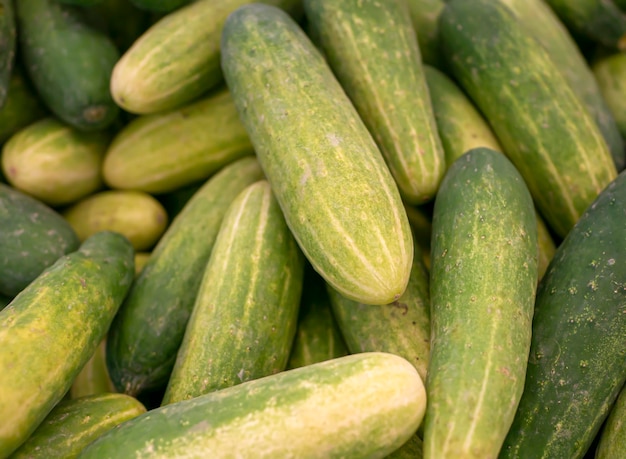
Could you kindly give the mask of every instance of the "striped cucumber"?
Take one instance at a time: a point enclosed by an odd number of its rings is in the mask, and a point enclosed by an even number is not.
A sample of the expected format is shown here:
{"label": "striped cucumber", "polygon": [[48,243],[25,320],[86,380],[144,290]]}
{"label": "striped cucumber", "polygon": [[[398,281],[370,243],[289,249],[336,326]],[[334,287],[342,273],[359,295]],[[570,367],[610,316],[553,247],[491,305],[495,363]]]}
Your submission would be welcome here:
{"label": "striped cucumber", "polygon": [[329,64],[378,145],[405,201],[411,204],[419,204],[432,200],[446,169],[443,148],[438,134],[428,89],[424,76],[419,48],[407,6],[403,0],[389,0],[383,3],[377,0],[303,0],[306,16],[320,43]]}
{"label": "striped cucumber", "polygon": [[15,63],[15,59],[17,44],[17,34],[14,7],[14,0],[0,0],[0,108],[5,104],[10,84],[11,76]]}
{"label": "striped cucumber", "polygon": [[431,260],[431,351],[427,382],[429,396],[424,428],[424,459],[461,458],[496,458],[513,419],[523,388],[531,337],[531,325],[537,280],[537,227],[532,199],[523,179],[510,161],[499,152],[485,148],[477,148],[466,153],[450,166],[435,200]]}
{"label": "striped cucumber", "polygon": [[626,380],[626,312],[626,243],[626,172],[622,172],[595,200],[560,245],[537,291],[530,353],[523,396],[501,454],[501,459],[522,457],[547,458],[565,457],[570,459],[583,458]]}
{"label": "striped cucumber", "polygon": [[369,304],[386,304],[397,300],[406,288],[411,268],[413,249],[410,228],[397,187],[374,140],[323,58],[295,21],[279,8],[262,4],[244,5],[229,16],[224,28],[222,42],[222,65],[227,82],[261,165],[285,216],[288,225],[305,255],[317,272],[345,297]]}
{"label": "striped cucumber", "polygon": [[440,16],[440,36],[442,47],[454,75],[488,120],[508,156],[522,175],[532,194],[538,209],[551,229],[560,237],[564,237],[589,205],[617,174],[611,155],[598,127],[546,51],[507,7],[501,3],[488,0],[450,0]]}
{"label": "striped cucumber", "polygon": [[82,459],[99,459],[111,457],[158,458],[206,457],[208,451],[212,458],[241,457],[269,458],[288,457],[328,459],[346,457],[361,457],[382,458],[402,446],[416,430],[424,414],[426,393],[422,382],[413,366],[400,357],[382,353],[364,353],[335,359],[283,372],[170,405],[154,409],[101,436],[78,455]]}
{"label": "striped cucumber", "polygon": [[198,292],[163,400],[164,406],[285,370],[295,334],[303,281],[304,257],[289,230],[268,181],[261,180],[245,188],[231,203],[221,225]]}
{"label": "striped cucumber", "polygon": [[612,408],[600,434],[599,441],[595,454],[594,459],[613,459],[622,457],[626,457],[626,386],[624,386]]}
{"label": "striped cucumber", "polygon": [[72,383],[69,394],[71,399],[77,399],[85,396],[89,396],[99,394],[116,392],[113,384],[108,374],[105,357],[106,343],[106,339],[103,339],[98,346],[89,360],[83,367]]}
{"label": "striped cucumber", "polygon": [[0,457],[6,457],[24,442],[68,391],[77,374],[93,354],[106,332],[133,279],[133,249],[129,242],[118,233],[102,232],[85,241],[77,251],[61,258],[18,294],[8,306],[0,312],[0,392]]}
{"label": "striped cucumber", "polygon": [[445,62],[440,52],[438,34],[438,22],[439,16],[445,5],[444,0],[407,0],[407,4],[410,16],[420,49],[421,58],[423,63],[439,68],[443,68]]}
{"label": "striped cucumber", "polygon": [[198,290],[204,269],[209,259],[219,227],[229,205],[244,188],[264,177],[255,157],[245,157],[226,166],[203,184],[174,219],[153,250],[144,268],[133,284],[110,329],[107,342],[106,363],[117,390],[133,395],[165,386],[171,372]]}
{"label": "striped cucumber", "polygon": [[626,140],[626,53],[612,53],[606,56],[603,56],[595,60],[592,65],[592,70],[600,88],[601,92],[613,115],[622,137]]}

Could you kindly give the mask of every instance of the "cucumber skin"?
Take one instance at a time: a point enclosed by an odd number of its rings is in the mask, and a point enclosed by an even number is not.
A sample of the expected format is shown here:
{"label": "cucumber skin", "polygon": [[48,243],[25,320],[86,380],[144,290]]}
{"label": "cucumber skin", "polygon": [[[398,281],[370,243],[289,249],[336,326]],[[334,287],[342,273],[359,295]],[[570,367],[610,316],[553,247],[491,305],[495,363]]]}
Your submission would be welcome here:
{"label": "cucumber skin", "polygon": [[407,287],[413,254],[410,228],[397,187],[373,139],[325,61],[298,25],[283,10],[267,5],[255,4],[242,6],[228,17],[222,36],[222,66],[228,85],[261,165],[285,216],[288,225],[308,260],[327,282],[347,297],[363,303],[386,304],[398,299]]}
{"label": "cucumber skin", "polygon": [[2,14],[0,16],[0,110],[6,102],[12,74],[15,63],[15,59],[17,44],[17,33],[15,19],[14,4],[14,0],[0,0],[0,10]]}
{"label": "cucumber skin", "polygon": [[612,459],[626,456],[626,389],[622,388],[619,395],[612,408],[600,434],[599,441],[595,454],[594,459]]}
{"label": "cucumber skin", "polygon": [[109,91],[110,76],[114,65],[119,58],[119,53],[110,39],[105,35],[86,25],[74,7],[58,3],[54,0],[18,0],[16,6],[17,24],[20,31],[20,53],[27,72],[42,100],[52,112],[62,120],[78,129],[87,130],[99,130],[109,126],[119,114],[119,108],[114,102]]}
{"label": "cucumber skin", "polygon": [[180,213],[176,216],[153,250],[150,258],[132,286],[112,325],[108,335],[106,358],[111,378],[118,390],[135,396],[145,391],[165,386],[175,361],[177,351],[183,338],[186,325],[198,291],[203,271],[208,261],[222,220],[230,203],[244,187],[264,177],[255,157],[245,157],[226,166],[207,181],[191,198]]}
{"label": "cucumber skin", "polygon": [[525,455],[540,458],[566,457],[571,459],[582,457],[589,447],[626,379],[624,335],[626,335],[626,290],[623,283],[626,255],[626,173],[622,172],[598,197],[559,246],[551,263],[538,288],[533,323],[533,334],[524,392],[514,421],[502,451],[501,458],[516,458]]}
{"label": "cucumber skin", "polygon": [[402,446],[417,429],[424,412],[426,394],[422,382],[414,368],[400,357],[381,353],[365,353],[340,358],[279,373],[171,405],[154,409],[108,432],[90,445],[78,457],[82,459],[116,457],[156,458],[203,457],[210,451],[212,457],[284,457],[317,458],[361,457],[382,458]]}
{"label": "cucumber skin", "polygon": [[488,120],[508,156],[524,178],[546,223],[559,237],[564,237],[595,198],[616,176],[617,172],[608,148],[596,124],[544,49],[503,4],[486,0],[450,0],[440,17],[440,35],[442,47],[455,76]]}
{"label": "cucumber skin", "polygon": [[58,212],[41,202],[7,185],[0,183],[0,219],[3,223],[0,227],[0,292],[10,297],[15,296],[47,268],[56,262],[60,257],[76,250],[81,242],[69,224]]}
{"label": "cucumber skin", "polygon": [[77,251],[61,258],[14,298],[10,305],[0,312],[0,367],[4,369],[0,375],[0,417],[11,422],[0,424],[0,457],[5,457],[22,444],[67,392],[76,376],[91,356],[104,336],[133,279],[133,249],[129,242],[118,233],[102,232],[84,242]]}
{"label": "cucumber skin", "polygon": [[198,292],[163,400],[163,405],[188,399],[285,370],[296,329],[298,309],[303,284],[304,258],[290,232],[268,182],[263,179],[245,188],[231,204],[222,222]]}
{"label": "cucumber skin", "polygon": [[59,402],[24,444],[11,455],[11,459],[67,459],[74,458],[90,443],[117,425],[134,418],[146,412],[146,408],[137,400],[124,394],[103,393]]}
{"label": "cucumber skin", "polygon": [[424,425],[424,458],[496,458],[513,419],[522,392],[531,338],[531,325],[537,278],[537,227],[532,199],[523,179],[510,161],[499,152],[485,148],[477,148],[469,151],[450,166],[438,193],[434,206],[430,288],[431,298],[431,351],[427,382],[429,400]]}
{"label": "cucumber skin", "polygon": [[416,205],[432,200],[446,169],[444,153],[437,129],[428,88],[425,80],[420,52],[407,5],[401,0],[389,0],[383,3],[376,0],[303,0],[305,14],[324,51],[327,61],[374,138],[393,176],[404,201]]}

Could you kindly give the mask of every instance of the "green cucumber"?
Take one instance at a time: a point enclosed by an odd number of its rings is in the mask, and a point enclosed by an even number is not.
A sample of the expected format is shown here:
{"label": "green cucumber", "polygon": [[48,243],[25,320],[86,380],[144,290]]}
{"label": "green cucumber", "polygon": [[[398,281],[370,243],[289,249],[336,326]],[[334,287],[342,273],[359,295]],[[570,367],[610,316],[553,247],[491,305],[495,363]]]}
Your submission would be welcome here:
{"label": "green cucumber", "polygon": [[71,399],[77,399],[85,396],[89,396],[99,394],[116,392],[113,384],[108,374],[105,358],[106,339],[103,339],[98,346],[89,360],[83,367],[72,383],[69,394]]}
{"label": "green cucumber", "polygon": [[285,216],[288,225],[310,263],[325,280],[346,297],[368,304],[386,304],[397,300],[406,289],[413,259],[413,244],[408,220],[396,185],[375,142],[326,62],[296,22],[283,11],[270,5],[256,4],[242,6],[228,17],[222,34],[222,66],[228,85],[261,165]]}
{"label": "green cucumber", "polygon": [[124,235],[131,243],[136,251],[149,250],[159,239],[166,229],[169,223],[166,211],[156,198],[146,192],[127,190],[104,190],[90,195],[82,199],[63,210],[62,215],[71,224],[79,238],[83,240],[100,231],[114,231]]}
{"label": "green cucumber", "polygon": [[98,16],[104,22],[103,29],[107,36],[109,36],[121,53],[125,52],[141,35],[149,26],[149,13],[138,8],[130,0],[104,0],[91,9],[94,15]]}
{"label": "green cucumber", "polygon": [[586,60],[578,46],[566,28],[557,16],[543,0],[499,0],[508,7],[530,32],[545,48],[551,59],[562,73],[573,90],[583,103],[596,122],[608,146],[618,171],[624,169],[626,162],[626,154],[624,148],[624,142],[619,132],[616,121],[603,97],[598,84]]}
{"label": "green cucumber", "polygon": [[10,305],[0,312],[0,388],[0,418],[5,420],[0,425],[0,457],[6,457],[22,444],[70,389],[72,382],[103,339],[112,320],[133,279],[133,249],[129,242],[118,233],[102,232],[86,240],[77,251],[61,258],[46,270],[13,299]]}
{"label": "green cucumber", "polygon": [[89,395],[78,399],[66,400],[59,402],[24,444],[9,457],[13,459],[69,459],[77,457],[80,452],[93,441],[116,426],[146,412],[146,408],[137,400],[124,394],[104,393],[95,395]]}
{"label": "green cucumber", "polygon": [[[252,0],[199,0],[166,15],[143,33],[121,57],[114,67],[111,79],[111,93],[117,104],[129,113],[146,114],[177,108],[193,101],[203,94],[223,81],[220,65],[220,39],[224,23],[228,15],[240,6],[252,2]],[[279,6],[297,15],[300,1],[296,0],[265,0],[265,2]]]}
{"label": "green cucumber", "polygon": [[444,68],[444,60],[440,52],[438,34],[438,18],[445,5],[444,0],[407,0],[407,4],[410,16],[417,39],[419,45],[422,62],[429,65],[440,68]]}
{"label": "green cucumber", "polygon": [[606,143],[597,126],[556,65],[542,46],[504,4],[488,0],[450,0],[440,16],[440,36],[442,48],[454,75],[476,104],[490,124],[508,156],[525,179],[539,210],[549,227],[560,237],[565,236],[588,206],[618,173]]}
{"label": "green cucumber", "polygon": [[14,6],[14,0],[0,0],[0,109],[5,104],[10,85],[11,76],[15,63],[15,59],[17,43],[17,36]]}
{"label": "green cucumber", "polygon": [[603,96],[616,122],[622,137],[626,140],[626,107],[625,103],[626,97],[626,53],[612,53],[594,61],[592,65],[592,70],[597,81]]}
{"label": "green cucumber", "polygon": [[119,53],[110,39],[104,34],[88,26],[75,7],[64,5],[53,0],[20,0],[15,3],[20,46],[20,55],[30,78],[46,106],[63,121],[79,129],[88,130],[102,129],[110,125],[118,115],[119,109],[111,97],[109,86],[112,69],[119,58]]}
{"label": "green cucumber", "polygon": [[537,228],[532,198],[523,179],[510,161],[499,152],[481,147],[469,151],[451,165],[438,192],[434,205],[430,287],[431,299],[431,351],[427,382],[429,400],[424,423],[424,459],[477,458],[483,459],[496,458],[513,419],[522,392],[531,338],[531,325],[537,280]]}
{"label": "green cucumber", "polygon": [[244,188],[264,177],[255,157],[245,157],[225,167],[206,182],[191,198],[172,222],[151,253],[150,258],[132,286],[109,331],[106,356],[107,364],[112,380],[119,391],[135,396],[143,392],[164,387],[168,381],[198,290],[204,269],[209,259],[219,227],[229,205]]}
{"label": "green cucumber", "polygon": [[45,269],[57,261],[60,257],[76,250],[81,242],[69,223],[57,212],[43,203],[7,185],[0,183],[0,239],[0,293],[12,297],[16,295],[38,276]]}
{"label": "green cucumber", "polygon": [[402,296],[392,303],[384,305],[361,304],[344,297],[331,287],[327,287],[330,298],[332,310],[350,353],[373,352],[379,351],[399,355],[414,365],[423,380],[426,380],[430,351],[429,274],[422,260],[421,252],[416,245],[411,275],[407,288]]}
{"label": "green cucumber", "polygon": [[413,204],[420,204],[430,201],[434,196],[446,168],[443,148],[438,133],[427,85],[424,76],[419,48],[407,6],[403,0],[389,0],[383,3],[376,0],[304,0],[305,15],[320,41],[325,56],[338,80],[376,141],[396,182],[404,201]]}
{"label": "green cucumber", "polygon": [[151,193],[165,193],[207,178],[226,164],[243,156],[254,154],[248,135],[240,120],[232,98],[227,90],[219,90],[212,95],[184,107],[163,113],[141,116],[127,124],[115,137],[106,154],[103,166],[104,180],[111,188],[139,190]]}
{"label": "green cucumber", "polygon": [[102,161],[111,137],[105,132],[86,132],[80,131],[60,121],[55,117],[47,117],[32,124],[13,135],[4,145],[2,149],[1,165],[6,178],[11,185],[51,206],[59,206],[73,203],[97,191],[103,186],[102,175]]}
{"label": "green cucumber", "polygon": [[626,389],[622,388],[618,397],[612,408],[600,434],[599,441],[595,454],[594,459],[613,459],[622,457],[626,457]]}
{"label": "green cucumber", "polygon": [[538,288],[533,321],[532,339],[524,391],[515,419],[501,453],[501,458],[533,457],[538,458],[582,458],[590,446],[626,380],[626,344],[624,338],[626,334],[626,284],[623,277],[626,271],[626,174],[622,172],[594,201],[559,246],[551,263]]}
{"label": "green cucumber", "polygon": [[414,434],[424,414],[426,393],[422,382],[413,366],[396,355],[380,353],[364,353],[339,358],[283,372],[170,405],[154,409],[105,434],[91,444],[78,457],[82,459],[117,457],[141,457],[162,458],[206,457],[208,451],[213,458],[240,457],[271,458],[284,457],[312,458],[383,457],[399,448]]}

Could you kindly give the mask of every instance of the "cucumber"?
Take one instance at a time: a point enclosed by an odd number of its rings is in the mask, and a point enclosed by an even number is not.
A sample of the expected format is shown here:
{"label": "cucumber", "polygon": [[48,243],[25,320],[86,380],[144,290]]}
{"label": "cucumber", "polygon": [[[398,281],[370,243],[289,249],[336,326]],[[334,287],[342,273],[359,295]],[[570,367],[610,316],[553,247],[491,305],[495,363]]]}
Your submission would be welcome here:
{"label": "cucumber", "polygon": [[[113,69],[110,89],[115,102],[126,111],[138,114],[146,114],[174,109],[191,102],[223,81],[220,65],[220,39],[223,26],[228,15],[240,6],[252,2],[252,0],[199,0],[191,3],[165,16],[145,31],[121,57]],[[297,15],[299,8],[299,0],[265,0],[266,2],[282,7]]]}
{"label": "cucumber", "polygon": [[352,354],[364,352],[387,352],[401,356],[414,365],[422,380],[426,380],[430,351],[429,274],[423,263],[420,249],[416,247],[410,279],[406,290],[400,298],[392,303],[384,305],[360,304],[344,297],[331,287],[327,287],[333,313],[349,350]]}
{"label": "cucumber", "polygon": [[96,6],[92,8],[93,14],[98,16],[104,22],[103,27],[104,33],[109,36],[120,53],[125,52],[141,35],[149,26],[149,12],[139,9],[130,0],[101,0]]}
{"label": "cucumber", "polygon": [[438,34],[438,18],[445,5],[444,0],[409,0],[406,2],[409,9],[409,13],[417,39],[419,45],[422,62],[435,67],[442,68],[445,66],[445,62],[440,52]]}
{"label": "cucumber", "polygon": [[280,9],[269,5],[255,4],[242,6],[228,17],[222,34],[222,65],[227,83],[261,165],[285,216],[288,225],[305,255],[314,268],[325,280],[346,297],[367,304],[386,304],[397,300],[405,290],[410,273],[413,251],[410,228],[397,187],[374,140],[327,64],[296,22]]}
{"label": "cucumber", "polygon": [[598,127],[545,50],[508,8],[501,3],[488,0],[450,0],[440,16],[440,38],[443,51],[454,75],[476,104],[490,124],[508,156],[524,178],[546,223],[560,238],[565,236],[588,206],[617,174],[611,155]]}
{"label": "cucumber", "polygon": [[58,212],[39,201],[7,185],[0,183],[0,239],[0,293],[12,297],[18,294],[46,268],[53,264],[62,256],[74,251],[79,247],[80,241],[71,226]]}
{"label": "cucumber", "polygon": [[255,157],[245,157],[225,167],[206,182],[191,198],[180,213],[176,216],[151,253],[150,258],[132,286],[109,331],[106,356],[107,364],[112,380],[119,391],[136,396],[143,392],[164,387],[168,381],[198,290],[204,269],[208,262],[220,224],[229,205],[244,188],[264,177]]}
{"label": "cucumber", "polygon": [[103,173],[105,182],[112,188],[139,190],[151,193],[165,193],[207,178],[226,164],[243,156],[254,154],[248,135],[240,120],[231,96],[227,90],[219,90],[212,95],[184,107],[163,113],[140,116],[125,126],[115,137],[104,158]]}
{"label": "cucumber", "polygon": [[421,459],[423,456],[423,442],[421,438],[417,434],[415,435],[411,436],[409,440],[401,447],[397,450],[385,457],[388,459]]}
{"label": "cucumber", "polygon": [[86,132],[80,131],[60,121],[55,117],[46,117],[17,132],[5,143],[2,149],[1,165],[6,178],[11,185],[49,205],[56,207],[73,203],[97,191],[103,186],[102,175],[102,161],[111,137],[105,132]]}
{"label": "cucumber", "polygon": [[599,441],[595,454],[594,459],[612,459],[622,457],[626,457],[626,391],[623,387],[618,397],[612,408],[600,434]]}
{"label": "cucumber", "polygon": [[407,6],[403,0],[390,0],[383,3],[376,0],[303,0],[305,14],[320,41],[321,46],[334,73],[376,141],[397,184],[404,201],[413,204],[421,204],[433,198],[446,169],[443,149],[437,130],[430,98],[423,71],[419,48]]}
{"label": "cucumber", "polygon": [[532,340],[524,390],[515,419],[502,450],[501,458],[535,457],[540,458],[566,457],[573,459],[583,457],[601,426],[626,379],[626,347],[624,339],[626,327],[624,275],[626,266],[626,173],[622,172],[593,202],[558,248],[552,261],[538,288],[533,321]]}
{"label": "cucumber", "polygon": [[608,146],[618,171],[624,169],[626,162],[626,156],[624,148],[624,142],[619,132],[616,121],[603,97],[598,84],[586,60],[578,46],[566,28],[557,16],[543,0],[501,0],[515,15],[535,38],[542,44],[557,67],[562,73],[573,90],[583,103],[596,122]]}
{"label": "cucumber", "polygon": [[82,450],[93,441],[116,426],[146,412],[146,408],[137,400],[124,394],[104,393],[103,394],[91,395],[77,399],[60,401],[23,445],[11,455],[11,459],[68,459],[77,457]]}
{"label": "cucumber", "polygon": [[102,340],[89,360],[83,367],[72,383],[69,394],[71,399],[77,399],[86,396],[116,392],[113,384],[108,374],[105,358],[106,338]]}
{"label": "cucumber", "polygon": [[626,53],[612,53],[594,61],[592,65],[592,69],[603,96],[607,103],[613,115],[619,129],[621,136],[626,140],[626,108],[625,104],[626,88]]}
{"label": "cucumber", "polygon": [[86,240],[77,251],[61,258],[46,270],[13,299],[10,305],[0,312],[0,366],[3,370],[0,374],[0,418],[5,420],[0,425],[0,457],[6,457],[21,445],[44,419],[70,388],[73,381],[105,335],[113,318],[133,279],[133,248],[121,234],[102,232]]}
{"label": "cucumber", "polygon": [[14,0],[0,0],[0,108],[2,108],[6,101],[8,91],[10,87],[11,76],[15,63],[15,59],[17,43],[17,34],[15,21]]}
{"label": "cucumber", "polygon": [[523,179],[510,161],[499,152],[481,146],[467,152],[451,165],[438,192],[434,205],[430,287],[431,301],[431,353],[426,384],[428,388],[428,405],[424,423],[424,458],[496,458],[513,419],[523,388],[531,337],[531,325],[537,280],[537,228],[532,198]]}
{"label": "cucumber", "polygon": [[402,446],[416,430],[424,414],[426,393],[422,382],[413,366],[396,355],[380,353],[363,353],[339,358],[279,373],[174,404],[154,409],[105,434],[82,451],[78,458],[133,457],[170,458],[181,457],[205,457],[209,451],[211,457],[250,457],[261,458],[294,457],[302,458],[383,457]]}
{"label": "cucumber", "polygon": [[193,0],[129,0],[132,4],[138,8],[148,11],[162,13],[170,13],[178,9],[187,4]]}
{"label": "cucumber", "polygon": [[110,125],[118,115],[119,109],[112,99],[109,89],[110,78],[113,67],[119,58],[119,53],[110,39],[102,33],[88,26],[75,7],[59,3],[55,0],[18,0],[16,6],[17,25],[19,29],[20,55],[30,78],[42,99],[49,109],[63,121],[79,129],[86,130],[95,130],[102,129]]}
{"label": "cucumber", "polygon": [[152,196],[144,192],[128,190],[104,190],[90,195],[82,199],[63,210],[62,214],[73,228],[80,239],[84,240],[95,233],[106,230],[118,232],[128,238],[136,251],[148,250],[157,242],[168,226],[168,216],[162,205]]}

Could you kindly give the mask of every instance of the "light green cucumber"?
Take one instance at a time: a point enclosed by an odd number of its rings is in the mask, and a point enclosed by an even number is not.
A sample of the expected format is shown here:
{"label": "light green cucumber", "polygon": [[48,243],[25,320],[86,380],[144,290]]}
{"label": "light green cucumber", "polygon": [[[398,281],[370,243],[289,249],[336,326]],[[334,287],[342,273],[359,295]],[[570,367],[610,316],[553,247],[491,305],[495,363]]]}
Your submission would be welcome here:
{"label": "light green cucumber", "polygon": [[219,229],[176,359],[163,400],[164,406],[285,370],[295,334],[303,281],[304,257],[289,230],[268,181],[261,180],[245,188],[231,203]]}
{"label": "light green cucumber", "polygon": [[444,0],[407,0],[407,4],[410,16],[420,49],[421,58],[423,63],[439,68],[444,68],[445,62],[440,53],[438,37],[438,18],[445,5]]}
{"label": "light green cucumber", "polygon": [[164,459],[188,457],[205,457],[209,450],[212,458],[241,457],[270,458],[288,457],[329,459],[347,457],[381,458],[401,447],[415,432],[424,414],[426,395],[422,381],[413,366],[400,357],[382,353],[364,353],[339,358],[283,372],[170,405],[154,409],[105,434],[90,445],[78,456],[82,459],[120,457]]}
{"label": "light green cucumber", "polygon": [[68,391],[77,374],[93,354],[106,332],[133,279],[133,248],[123,236],[110,232],[102,232],[86,240],[77,251],[61,258],[39,276],[21,292],[0,313],[0,416],[3,421],[0,425],[0,457],[7,457],[24,442]]}
{"label": "light green cucumber", "polygon": [[446,168],[443,148],[438,134],[428,89],[423,72],[420,51],[407,6],[403,0],[389,0],[383,3],[376,0],[303,0],[306,16],[313,28],[331,68],[377,143],[397,184],[404,201],[413,204],[419,204],[430,201],[434,196]]}
{"label": "light green cucumber", "polygon": [[72,226],[80,239],[84,240],[97,232],[106,230],[119,232],[129,239],[136,251],[151,249],[166,229],[169,223],[167,213],[161,204],[152,196],[144,192],[129,190],[104,190],[90,195],[82,199],[63,210],[62,214]]}
{"label": "light green cucumber", "polygon": [[[115,65],[111,79],[111,92],[114,99],[119,106],[131,113],[146,114],[173,109],[189,103],[224,80],[220,66],[220,39],[224,23],[229,14],[242,5],[249,3],[253,0],[200,0],[191,3],[163,17],[143,33],[123,55]],[[265,2],[284,8],[297,16],[301,8],[298,0],[265,0]]]}
{"label": "light green cucumber", "polygon": [[139,190],[151,193],[165,193],[207,178],[226,164],[246,155],[254,154],[248,135],[240,120],[231,96],[227,90],[221,89],[211,95],[184,107],[163,113],[141,116],[128,123],[114,138],[105,156],[103,167],[104,180],[111,188]]}
{"label": "light green cucumber", "polygon": [[10,84],[11,76],[15,63],[15,58],[17,47],[17,34],[14,7],[14,0],[0,0],[0,109],[5,104]]}
{"label": "light green cucumber", "polygon": [[165,388],[195,300],[203,273],[211,254],[220,225],[228,207],[237,195],[249,185],[263,178],[262,171],[255,157],[245,157],[223,168],[198,189],[174,219],[153,250],[149,259],[133,284],[111,327],[108,335],[106,356],[108,370],[117,389],[131,395]]}
{"label": "light green cucumber", "polygon": [[626,140],[626,53],[613,53],[599,58],[592,63],[592,70],[597,81],[603,96],[615,119],[622,137]]}
{"label": "light green cucumber", "polygon": [[102,175],[102,164],[105,152],[110,140],[110,135],[103,131],[91,132],[83,132],[53,117],[47,117],[24,128],[12,136],[4,145],[2,149],[1,165],[5,176],[11,185],[49,205],[56,207],[73,203],[97,191],[103,186]]}
{"label": "light green cucumber", "polygon": [[225,25],[222,41],[222,64],[227,82],[261,165],[285,216],[287,223],[307,258],[325,280],[346,297],[368,304],[386,304],[397,300],[406,289],[413,259],[413,247],[409,223],[396,185],[375,142],[326,62],[295,21],[279,8],[262,4],[244,5],[230,15]]}
{"label": "light green cucumber", "polygon": [[599,437],[599,442],[595,454],[594,459],[613,459],[622,457],[626,457],[626,389],[622,388],[620,394],[612,407],[609,415],[603,427]]}
{"label": "light green cucumber", "polygon": [[510,161],[499,152],[483,147],[468,151],[451,165],[438,192],[434,207],[430,286],[431,302],[431,351],[427,382],[429,398],[424,424],[424,459],[467,458],[496,459],[510,426],[522,394],[530,344],[534,301],[537,282],[537,228],[532,198],[523,179]]}
{"label": "light green cucumber", "polygon": [[116,392],[115,388],[109,377],[105,359],[106,338],[102,340],[89,360],[83,367],[72,383],[69,394],[71,399],[77,399],[85,396],[89,396],[99,394]]}
{"label": "light green cucumber", "polygon": [[95,395],[90,395],[71,400],[60,401],[29,438],[16,452],[11,455],[9,459],[74,459],[87,446],[102,435],[117,426],[146,412],[146,408],[139,401],[125,394],[103,393]]}

